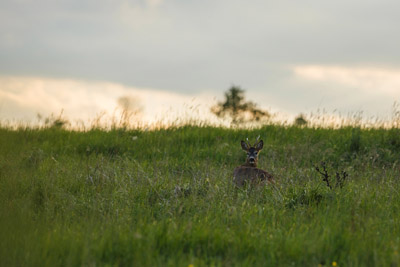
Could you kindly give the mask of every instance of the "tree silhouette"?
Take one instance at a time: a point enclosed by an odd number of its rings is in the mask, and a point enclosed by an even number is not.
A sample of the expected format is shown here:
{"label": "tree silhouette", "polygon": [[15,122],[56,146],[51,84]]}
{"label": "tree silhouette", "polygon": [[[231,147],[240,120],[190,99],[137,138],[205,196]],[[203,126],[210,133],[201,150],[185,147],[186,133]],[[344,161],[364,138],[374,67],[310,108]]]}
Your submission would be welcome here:
{"label": "tree silhouette", "polygon": [[131,124],[132,120],[139,117],[142,111],[142,107],[138,98],[131,96],[122,96],[117,99],[118,108],[119,107],[121,111],[121,123],[120,121],[121,126],[125,128],[129,126]]}
{"label": "tree silhouette", "polygon": [[235,124],[244,122],[255,121],[261,121],[269,118],[270,114],[266,111],[259,109],[255,103],[250,101],[245,100],[244,91],[241,87],[237,86],[232,86],[225,94],[225,102],[219,102],[211,108],[211,112],[220,118],[224,118],[229,117]]}
{"label": "tree silhouette", "polygon": [[306,119],[304,114],[300,114],[295,118],[294,123],[294,125],[299,126],[304,126],[308,124],[308,121]]}

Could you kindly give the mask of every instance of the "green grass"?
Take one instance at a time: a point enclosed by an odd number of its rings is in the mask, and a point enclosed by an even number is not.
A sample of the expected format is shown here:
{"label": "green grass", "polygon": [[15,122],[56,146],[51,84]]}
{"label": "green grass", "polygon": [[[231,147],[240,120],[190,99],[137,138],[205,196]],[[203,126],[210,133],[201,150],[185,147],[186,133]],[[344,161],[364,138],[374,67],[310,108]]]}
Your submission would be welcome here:
{"label": "green grass", "polygon": [[[53,128],[41,129],[28,128],[13,130],[2,127],[0,131],[0,266],[187,266],[191,263],[195,266],[306,266],[331,265],[336,261],[338,266],[398,266],[400,262],[400,197],[399,190],[400,130],[344,128],[334,130],[276,126],[272,125],[250,130],[189,126],[151,131],[137,130],[128,131],[122,130],[77,132]],[[265,145],[259,161],[260,167],[274,174],[276,184],[258,188],[235,189],[231,181],[234,167],[244,162],[245,155],[240,148],[240,139],[255,139],[259,134],[264,139]],[[325,161],[334,186],[335,172],[347,171],[348,176],[343,187],[328,188],[314,167]]]}

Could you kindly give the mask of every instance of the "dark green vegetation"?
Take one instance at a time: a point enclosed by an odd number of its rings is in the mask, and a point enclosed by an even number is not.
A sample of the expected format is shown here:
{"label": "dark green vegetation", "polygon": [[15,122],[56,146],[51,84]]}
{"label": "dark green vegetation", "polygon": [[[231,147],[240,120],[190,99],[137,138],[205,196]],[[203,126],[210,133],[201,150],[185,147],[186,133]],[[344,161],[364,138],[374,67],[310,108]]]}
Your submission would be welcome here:
{"label": "dark green vegetation", "polygon": [[[287,265],[306,266],[331,265],[336,261],[338,266],[397,266],[400,262],[400,197],[399,190],[400,130],[344,128],[338,130],[275,126],[269,126],[252,130],[240,130],[206,127],[185,126],[176,128],[152,131],[124,130],[77,132],[57,128],[12,130],[0,128],[0,266],[78,266],[82,265],[187,266],[191,263],[195,266],[213,265],[218,266],[283,266]],[[244,162],[245,155],[240,148],[240,140],[248,137],[253,140],[260,134],[265,144],[259,160],[260,167],[274,174],[277,184],[259,188],[235,189],[231,183],[233,167]],[[321,161],[325,161],[333,189],[327,187],[322,175],[315,170],[316,165],[321,166]],[[349,174],[342,186],[335,186],[335,172]]]}

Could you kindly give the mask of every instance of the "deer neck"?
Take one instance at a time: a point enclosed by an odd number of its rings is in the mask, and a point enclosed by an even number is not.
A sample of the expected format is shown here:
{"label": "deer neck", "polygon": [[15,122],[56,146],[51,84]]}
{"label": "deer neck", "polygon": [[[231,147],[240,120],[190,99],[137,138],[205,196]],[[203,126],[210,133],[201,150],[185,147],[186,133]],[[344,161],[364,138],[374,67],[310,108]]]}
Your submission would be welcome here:
{"label": "deer neck", "polygon": [[247,162],[241,166],[248,167],[256,168],[257,167],[257,163],[252,163]]}

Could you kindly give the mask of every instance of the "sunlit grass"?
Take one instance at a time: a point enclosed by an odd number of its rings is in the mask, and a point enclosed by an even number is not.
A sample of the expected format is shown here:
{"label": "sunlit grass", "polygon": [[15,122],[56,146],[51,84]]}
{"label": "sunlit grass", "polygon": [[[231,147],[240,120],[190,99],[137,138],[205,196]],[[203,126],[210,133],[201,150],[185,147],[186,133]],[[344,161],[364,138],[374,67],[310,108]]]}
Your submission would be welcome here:
{"label": "sunlit grass", "polygon": [[[0,127],[10,129],[21,129],[25,128],[38,129],[53,127],[59,127],[70,130],[77,131],[89,131],[93,129],[99,129],[108,131],[118,129],[135,130],[152,130],[183,127],[189,125],[191,126],[244,129],[256,129],[266,125],[272,125],[285,127],[298,126],[310,128],[317,128],[338,129],[348,127],[355,127],[365,129],[378,129],[382,128],[387,129],[400,128],[400,102],[394,102],[391,108],[391,114],[386,116],[367,116],[361,111],[351,112],[344,114],[336,110],[330,111],[323,109],[318,109],[309,113],[301,113],[296,116],[290,115],[283,112],[267,110],[270,115],[268,119],[261,122],[257,121],[248,121],[236,123],[230,118],[220,118],[211,113],[205,106],[195,105],[185,105],[185,110],[170,110],[164,114],[156,117],[148,121],[144,120],[139,113],[134,110],[126,109],[116,109],[113,113],[101,112],[91,119],[85,121],[76,119],[72,120],[65,116],[62,109],[58,114],[52,114],[45,116],[38,114],[36,120],[31,121],[17,120],[0,120]],[[304,120],[301,125],[295,120],[300,117]]]}

